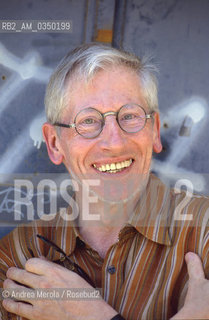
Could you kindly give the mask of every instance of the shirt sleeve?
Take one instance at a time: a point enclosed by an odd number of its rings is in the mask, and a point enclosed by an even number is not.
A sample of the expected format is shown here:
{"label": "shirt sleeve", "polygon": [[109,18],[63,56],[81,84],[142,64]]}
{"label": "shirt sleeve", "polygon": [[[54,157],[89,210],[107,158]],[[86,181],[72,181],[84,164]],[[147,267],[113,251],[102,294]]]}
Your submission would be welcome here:
{"label": "shirt sleeve", "polygon": [[[37,233],[48,232],[47,228],[43,228],[43,224],[39,224],[35,222],[25,225],[21,225],[16,228],[11,232],[0,240],[0,287],[2,291],[3,286],[3,282],[6,278],[6,273],[9,267],[17,267],[23,269],[27,260],[33,257],[37,257],[41,255],[47,254],[46,249],[42,247],[40,242],[37,241],[36,236]],[[13,314],[9,313],[3,308],[2,303],[2,295],[1,293],[0,310],[0,319],[7,320],[25,319],[17,316]]]}
{"label": "shirt sleeve", "polygon": [[203,264],[203,267],[205,272],[205,276],[209,281],[209,217],[208,219],[209,214],[209,210],[208,208],[207,215],[207,223],[203,238],[201,250],[201,256]]}
{"label": "shirt sleeve", "polygon": [[[187,238],[187,242],[184,244],[186,248],[185,253],[189,251],[196,253],[201,259],[206,279],[209,279],[209,198],[205,197],[196,197],[188,208],[188,212],[193,214],[193,218],[190,223],[190,228],[187,229],[188,236]],[[188,283],[189,279],[188,274],[186,269],[186,276],[182,284],[181,292],[179,298],[178,310],[183,307],[188,288]]]}
{"label": "shirt sleeve", "polygon": [[[14,249],[17,245],[17,243],[15,243],[15,238],[17,241],[17,231],[16,229],[0,240],[0,286],[3,293],[3,282],[6,278],[6,273],[9,267],[15,266],[21,267],[19,268],[23,267],[23,264],[21,265],[17,256],[12,253],[14,253]],[[1,293],[0,310],[0,314],[1,318],[0,319],[8,320],[12,319],[18,319],[18,317],[9,313],[4,309],[2,305],[2,300],[3,296]]]}

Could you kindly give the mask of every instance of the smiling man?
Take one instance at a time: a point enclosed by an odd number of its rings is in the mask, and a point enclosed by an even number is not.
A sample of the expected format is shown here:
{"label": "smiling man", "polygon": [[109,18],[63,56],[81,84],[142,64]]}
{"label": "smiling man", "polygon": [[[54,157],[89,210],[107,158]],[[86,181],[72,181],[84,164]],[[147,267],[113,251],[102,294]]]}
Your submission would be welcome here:
{"label": "smiling man", "polygon": [[[185,193],[176,194],[150,173],[152,153],[161,151],[160,130],[156,80],[153,73],[154,67],[132,54],[101,45],[92,44],[82,46],[67,55],[57,68],[51,78],[46,92],[46,110],[48,121],[42,126],[50,160],[57,165],[64,163],[74,183],[76,203],[79,209],[79,217],[71,223],[68,218],[74,209],[70,208],[67,215],[56,214],[50,221],[36,221],[27,226],[21,226],[1,241],[1,278],[4,282],[4,288],[20,290],[29,287],[32,293],[37,289],[63,288],[78,290],[101,288],[101,299],[78,300],[68,299],[31,299],[27,297],[19,297],[17,301],[8,298],[3,301],[2,319],[19,319],[18,315],[32,320],[61,319],[166,319],[205,319],[209,318],[208,300],[209,294],[209,287],[207,279],[209,275],[209,239],[208,222],[209,202],[207,197],[194,196],[184,203]],[[84,219],[87,210],[91,215],[91,220]],[[203,269],[197,256],[190,251],[198,254],[203,264]],[[186,259],[188,271],[184,259],[187,252]]]}

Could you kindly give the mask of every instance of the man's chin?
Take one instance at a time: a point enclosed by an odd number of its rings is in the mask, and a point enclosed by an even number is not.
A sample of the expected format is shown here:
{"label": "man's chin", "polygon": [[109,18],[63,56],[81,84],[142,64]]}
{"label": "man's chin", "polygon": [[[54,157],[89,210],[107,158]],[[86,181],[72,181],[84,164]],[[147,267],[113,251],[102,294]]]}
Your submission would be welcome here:
{"label": "man's chin", "polygon": [[106,180],[98,179],[94,181],[93,179],[84,180],[84,185],[86,185],[89,190],[90,194],[98,198],[98,200],[112,204],[126,203],[136,197],[136,195],[140,195],[145,188],[148,182],[149,174],[144,175],[146,174],[140,175],[131,175],[127,181],[122,179],[121,180],[112,178]]}
{"label": "man's chin", "polygon": [[126,216],[132,213],[140,197],[147,185],[149,177],[149,173],[141,175],[137,174],[131,177],[129,174],[129,180],[109,179],[96,179],[93,177],[88,177],[88,179],[78,179],[78,177],[70,176],[77,186],[75,189],[75,198],[81,205],[79,219],[79,224],[86,225],[100,225],[116,226],[121,225],[121,221],[127,221]]}
{"label": "man's chin", "polygon": [[149,176],[149,173],[145,173],[141,174],[137,173],[128,175],[128,178],[126,177],[119,178],[114,176],[112,173],[111,176],[103,178],[98,178],[98,175],[88,175],[88,177],[79,177],[73,174],[71,169],[71,177],[73,181],[78,185],[75,188],[75,192],[80,194],[84,198],[90,196],[97,198],[99,202],[100,201],[106,202],[112,204],[116,204],[125,203],[136,197],[137,193],[139,196],[145,188],[147,184]]}

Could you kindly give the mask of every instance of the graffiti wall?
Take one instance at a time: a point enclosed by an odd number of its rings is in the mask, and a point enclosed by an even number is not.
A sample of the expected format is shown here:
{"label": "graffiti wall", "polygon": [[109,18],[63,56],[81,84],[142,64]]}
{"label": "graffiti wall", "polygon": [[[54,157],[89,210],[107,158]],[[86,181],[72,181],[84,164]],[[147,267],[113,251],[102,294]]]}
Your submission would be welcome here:
{"label": "graffiti wall", "polygon": [[[0,3],[0,21],[35,20],[71,21],[72,25],[70,32],[33,32],[27,29],[20,32],[0,32],[0,202],[0,215],[1,229],[0,236],[6,233],[12,226],[11,214],[14,213],[14,178],[26,177],[32,181],[40,174],[54,174],[57,182],[66,171],[64,166],[55,166],[49,161],[41,132],[41,125],[45,121],[44,108],[44,97],[45,87],[53,69],[64,55],[78,44],[94,40],[110,44],[113,33],[115,2],[110,0],[106,1],[63,0],[59,1],[11,0],[8,4],[5,0]],[[152,170],[172,185],[179,179],[186,179],[192,182],[194,192],[208,194],[209,172],[208,166],[209,150],[208,143],[209,111],[209,76],[209,45],[208,41],[209,27],[208,20],[209,4],[207,0],[196,1],[192,0],[157,0],[146,1],[142,0],[129,0],[125,2],[120,31],[120,44],[126,49],[132,51],[139,55],[147,54],[152,55],[159,68],[159,102],[161,113],[161,130],[163,146],[163,152],[154,158]],[[50,203],[50,199],[46,199],[45,204]],[[22,199],[26,196],[23,189]],[[43,195],[49,196],[43,189]]]}

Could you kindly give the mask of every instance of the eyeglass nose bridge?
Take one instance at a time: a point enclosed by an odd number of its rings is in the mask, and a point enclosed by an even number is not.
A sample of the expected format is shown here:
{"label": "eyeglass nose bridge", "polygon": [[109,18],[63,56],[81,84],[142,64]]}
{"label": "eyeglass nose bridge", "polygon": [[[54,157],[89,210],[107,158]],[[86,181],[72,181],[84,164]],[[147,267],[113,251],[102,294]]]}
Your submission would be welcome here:
{"label": "eyeglass nose bridge", "polygon": [[118,112],[110,111],[106,112],[102,114],[103,120],[103,122],[101,130],[102,131],[105,125],[105,120],[107,116],[116,116],[116,120],[120,128],[120,125],[118,121]]}
{"label": "eyeglass nose bridge", "polygon": [[111,111],[107,111],[109,112],[103,113],[103,117],[106,118],[108,116],[113,115],[117,117],[118,112]]}

